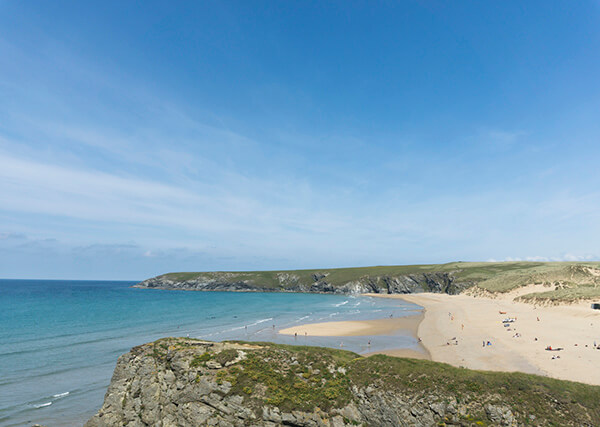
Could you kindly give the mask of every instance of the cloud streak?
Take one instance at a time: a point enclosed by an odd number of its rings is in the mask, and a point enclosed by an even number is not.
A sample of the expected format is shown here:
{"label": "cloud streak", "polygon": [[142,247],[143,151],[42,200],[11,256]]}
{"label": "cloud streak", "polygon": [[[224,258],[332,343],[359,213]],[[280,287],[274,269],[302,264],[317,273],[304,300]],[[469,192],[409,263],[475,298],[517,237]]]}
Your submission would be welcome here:
{"label": "cloud streak", "polygon": [[[140,278],[167,270],[325,267],[496,259],[588,259],[599,252],[590,236],[600,235],[600,177],[597,173],[598,144],[586,146],[585,140],[596,141],[598,134],[591,126],[568,127],[560,120],[535,120],[527,112],[543,105],[501,109],[502,100],[517,99],[521,92],[496,94],[501,82],[490,84],[488,96],[502,95],[489,113],[479,95],[464,103],[451,93],[467,94],[469,89],[444,73],[437,82],[430,63],[426,72],[414,72],[401,63],[396,71],[409,72],[404,80],[392,71],[393,81],[367,80],[360,73],[347,80],[325,70],[338,70],[343,61],[319,64],[343,51],[325,52],[315,64],[295,63],[299,73],[294,79],[280,73],[283,63],[263,64],[246,49],[228,45],[224,61],[216,37],[214,50],[176,58],[147,44],[145,32],[131,52],[152,52],[152,62],[112,47],[100,53],[95,36],[79,30],[80,44],[63,39],[44,16],[45,24],[26,30],[16,26],[0,35],[0,210],[1,271],[25,275],[33,264],[39,274],[68,277],[69,270],[86,277],[105,277],[103,270]],[[314,76],[299,75],[316,69]],[[199,66],[196,58],[209,58]],[[29,12],[14,5],[26,17]],[[356,63],[344,72],[352,74]]]}

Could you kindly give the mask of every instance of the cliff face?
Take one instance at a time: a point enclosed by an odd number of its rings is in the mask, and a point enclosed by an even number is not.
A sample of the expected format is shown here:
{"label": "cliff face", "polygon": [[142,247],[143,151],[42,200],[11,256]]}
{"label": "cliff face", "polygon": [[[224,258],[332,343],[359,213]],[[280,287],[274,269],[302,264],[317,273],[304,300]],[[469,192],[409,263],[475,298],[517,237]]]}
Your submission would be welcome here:
{"label": "cliff face", "polygon": [[451,272],[434,272],[397,275],[366,275],[341,281],[335,281],[329,280],[329,272],[317,272],[304,276],[290,272],[275,272],[266,281],[263,276],[253,277],[251,273],[217,272],[213,273],[199,273],[195,278],[181,279],[174,275],[164,275],[149,279],[139,283],[134,287],[177,290],[216,291],[261,291],[325,293],[351,294],[362,293],[383,293],[387,294],[400,293],[431,292],[456,294],[474,283],[465,281],[457,281]]}
{"label": "cliff face", "polygon": [[347,351],[308,347],[297,347],[266,344],[216,343],[187,339],[168,338],[137,347],[120,357],[100,411],[86,423],[86,427],[115,426],[185,426],[208,425],[231,426],[396,426],[400,425],[423,426],[446,424],[465,425],[599,425],[600,419],[597,404],[600,398],[600,388],[522,374],[485,373],[470,371],[432,362],[378,356],[363,358]]}

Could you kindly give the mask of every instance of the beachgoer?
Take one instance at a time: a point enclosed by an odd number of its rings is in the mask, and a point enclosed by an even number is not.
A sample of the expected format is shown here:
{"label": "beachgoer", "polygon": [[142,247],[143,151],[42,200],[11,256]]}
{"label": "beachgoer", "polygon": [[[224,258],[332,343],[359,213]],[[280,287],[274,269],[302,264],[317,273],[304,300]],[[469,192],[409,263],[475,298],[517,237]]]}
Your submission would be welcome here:
{"label": "beachgoer", "polygon": [[297,337],[297,332],[295,332],[294,334],[295,340]]}
{"label": "beachgoer", "polygon": [[372,346],[371,345],[371,341],[369,339],[368,343],[368,347]]}
{"label": "beachgoer", "polygon": [[482,343],[482,347],[485,347],[485,339]]}
{"label": "beachgoer", "polygon": [[461,324],[461,329],[464,330],[464,324]]}

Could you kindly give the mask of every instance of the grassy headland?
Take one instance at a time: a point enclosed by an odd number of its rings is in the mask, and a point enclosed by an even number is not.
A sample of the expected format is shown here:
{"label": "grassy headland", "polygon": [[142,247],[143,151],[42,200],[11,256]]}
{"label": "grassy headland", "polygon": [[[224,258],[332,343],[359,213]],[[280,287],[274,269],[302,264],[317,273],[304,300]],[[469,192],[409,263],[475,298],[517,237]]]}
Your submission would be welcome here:
{"label": "grassy headland", "polygon": [[[152,287],[177,288],[194,290],[194,284],[218,283],[222,287],[217,290],[225,290],[227,283],[246,286],[249,290],[296,291],[348,292],[349,285],[355,285],[355,289],[383,293],[401,293],[427,291],[454,293],[458,293],[468,288],[473,288],[493,293],[504,293],[526,285],[535,284],[542,284],[547,287],[547,292],[520,296],[524,301],[532,298],[553,302],[570,301],[600,297],[600,262],[455,262],[444,264],[363,267],[349,268],[298,270],[229,272],[182,272],[168,273],[141,283],[139,287]],[[212,290],[203,288],[198,290]]]}
{"label": "grassy headland", "polygon": [[181,338],[167,338],[138,347],[120,358],[102,409],[85,426],[95,427],[119,424],[146,425],[167,418],[178,425],[210,425],[217,420],[233,425],[262,425],[266,424],[303,425],[447,425],[598,425],[600,421],[600,387],[525,374],[473,371],[435,362],[378,355],[365,358],[347,351],[325,348],[238,342],[215,343]]}

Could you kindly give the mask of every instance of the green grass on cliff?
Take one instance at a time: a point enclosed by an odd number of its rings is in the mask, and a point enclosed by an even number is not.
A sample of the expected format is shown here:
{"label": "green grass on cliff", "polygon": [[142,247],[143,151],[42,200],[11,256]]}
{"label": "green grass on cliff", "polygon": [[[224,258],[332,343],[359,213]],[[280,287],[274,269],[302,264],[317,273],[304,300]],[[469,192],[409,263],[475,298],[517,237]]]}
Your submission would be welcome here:
{"label": "green grass on cliff", "polygon": [[[422,360],[399,358],[380,355],[357,359],[353,361],[349,376],[353,384],[367,386],[375,380],[380,382],[387,390],[423,394],[434,391],[439,394],[455,397],[460,403],[479,398],[489,398],[491,403],[498,401],[518,409],[521,414],[521,423],[526,424],[531,421],[524,414],[534,415],[538,420],[546,420],[549,425],[568,425],[575,419],[584,420],[591,414],[594,426],[600,422],[600,387],[520,373],[487,372],[456,368],[446,364]],[[477,419],[484,419],[483,414],[470,414]]]}
{"label": "green grass on cliff", "polygon": [[[412,396],[416,399],[432,394],[454,398],[460,403],[485,400],[493,404],[500,403],[517,409],[520,424],[538,424],[531,422],[530,415],[551,425],[569,425],[575,420],[586,420],[591,415],[590,424],[600,423],[600,387],[520,373],[487,372],[456,368],[446,364],[422,360],[377,355],[366,358],[344,350],[260,343],[266,346],[265,350],[260,350],[243,362],[244,369],[236,372],[236,387],[241,390],[245,387],[255,390],[257,383],[267,384],[266,402],[288,410],[296,409],[311,410],[316,407],[326,410],[331,407],[340,407],[350,402],[351,396],[348,388],[354,385],[362,388],[371,387]],[[474,411],[465,415],[466,422],[487,424],[485,413]],[[327,368],[332,365],[343,368],[335,371],[335,378]],[[290,356],[298,361],[298,365],[287,366]],[[288,367],[287,371],[278,370],[282,366]]]}
{"label": "green grass on cliff", "polygon": [[536,283],[549,285],[549,291],[536,297],[550,301],[571,301],[581,298],[600,298],[600,262],[515,262],[487,263],[455,262],[446,264],[362,267],[354,268],[275,271],[223,272],[192,272],[170,273],[158,277],[179,281],[185,281],[199,279],[213,279],[251,282],[266,289],[283,290],[279,277],[286,277],[300,284],[308,286],[315,282],[314,276],[326,275],[325,281],[335,288],[350,282],[366,278],[394,277],[405,275],[425,273],[452,273],[455,282],[473,285],[490,292],[506,292],[525,285]]}
{"label": "green grass on cliff", "polygon": [[[509,406],[520,425],[600,425],[600,387],[520,373],[489,372],[464,369],[437,362],[379,355],[364,357],[345,350],[264,343],[232,341],[231,343],[253,345],[255,350],[246,350],[246,358],[217,372],[217,379],[221,382],[228,381],[232,386],[228,394],[244,395],[244,404],[257,408],[272,404],[285,412],[296,410],[310,411],[344,407],[354,399],[352,388],[396,394],[405,401],[428,400],[457,403],[466,410],[460,415],[464,425],[490,425],[484,409],[487,404]],[[191,346],[187,348],[199,352],[196,356],[206,358],[204,350]],[[156,343],[167,342],[173,346],[173,340],[184,340],[169,338]],[[214,361],[219,357],[218,353],[210,356]],[[163,348],[155,343],[153,349]],[[186,346],[175,344],[180,350]]]}

